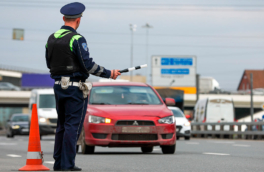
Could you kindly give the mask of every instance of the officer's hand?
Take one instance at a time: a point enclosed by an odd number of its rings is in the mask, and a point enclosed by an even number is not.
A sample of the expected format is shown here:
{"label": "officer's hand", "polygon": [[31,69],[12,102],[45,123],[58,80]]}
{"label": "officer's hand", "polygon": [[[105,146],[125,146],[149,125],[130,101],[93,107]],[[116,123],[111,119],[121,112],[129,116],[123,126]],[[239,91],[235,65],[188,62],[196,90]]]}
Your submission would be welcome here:
{"label": "officer's hand", "polygon": [[119,72],[120,70],[111,70],[111,78],[113,79],[115,79],[120,75],[122,74]]}

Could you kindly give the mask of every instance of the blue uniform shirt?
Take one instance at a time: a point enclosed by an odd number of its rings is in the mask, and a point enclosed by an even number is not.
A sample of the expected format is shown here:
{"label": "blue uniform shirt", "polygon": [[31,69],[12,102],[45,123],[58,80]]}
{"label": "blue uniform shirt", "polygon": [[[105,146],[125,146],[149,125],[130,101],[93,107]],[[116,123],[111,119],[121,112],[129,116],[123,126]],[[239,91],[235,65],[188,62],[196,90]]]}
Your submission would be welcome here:
{"label": "blue uniform shirt", "polygon": [[[63,76],[70,77],[85,79],[89,78],[89,74],[105,78],[110,78],[111,76],[111,71],[106,69],[103,67],[96,64],[93,60],[93,58],[90,58],[89,50],[87,46],[87,43],[84,37],[82,36],[81,36],[77,39],[73,39],[72,48],[73,53],[75,54],[78,59],[79,63],[80,61],[80,66],[84,69],[82,70],[87,72],[76,72],[71,75],[54,75],[56,76],[51,75],[51,78],[55,79],[59,79]],[[69,26],[62,26],[61,29],[70,30],[68,31],[75,32],[76,34],[76,30]],[[47,66],[50,70],[50,65],[48,60],[48,48],[46,44],[46,60]]]}

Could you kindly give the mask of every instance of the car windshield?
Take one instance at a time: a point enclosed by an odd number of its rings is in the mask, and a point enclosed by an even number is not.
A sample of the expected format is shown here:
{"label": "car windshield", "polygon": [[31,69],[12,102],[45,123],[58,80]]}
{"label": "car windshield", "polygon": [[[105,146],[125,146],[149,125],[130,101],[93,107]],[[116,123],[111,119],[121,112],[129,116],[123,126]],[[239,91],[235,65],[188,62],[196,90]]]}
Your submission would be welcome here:
{"label": "car windshield", "polygon": [[174,115],[174,117],[179,117],[177,118],[181,117],[179,118],[185,117],[183,113],[182,114],[181,110],[175,109],[171,109]]}
{"label": "car windshield", "polygon": [[13,116],[12,119],[13,122],[21,122],[28,121],[28,116],[25,115],[21,116],[23,115],[19,116]]}
{"label": "car windshield", "polygon": [[136,104],[149,105],[154,105],[163,104],[155,93],[150,87],[136,86],[101,86],[99,87],[93,87],[91,91],[89,100],[89,104],[95,104],[104,105],[108,104],[117,105],[131,104],[132,105]]}
{"label": "car windshield", "polygon": [[39,98],[39,108],[54,108],[56,107],[55,96],[52,94],[49,94],[45,95],[40,95]]}

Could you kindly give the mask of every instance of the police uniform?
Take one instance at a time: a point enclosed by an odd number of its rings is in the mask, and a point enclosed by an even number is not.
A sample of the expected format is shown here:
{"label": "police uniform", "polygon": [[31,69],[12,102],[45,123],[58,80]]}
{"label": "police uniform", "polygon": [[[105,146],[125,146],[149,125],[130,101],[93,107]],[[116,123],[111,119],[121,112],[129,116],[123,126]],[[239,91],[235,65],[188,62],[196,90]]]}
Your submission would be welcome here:
{"label": "police uniform", "polygon": [[[55,137],[54,156],[55,161],[54,166],[54,170],[70,170],[77,171],[82,170],[75,166],[76,146],[77,141],[82,129],[83,122],[87,107],[87,98],[84,98],[83,93],[79,87],[80,82],[84,82],[88,78],[90,74],[101,77],[107,78],[111,78],[111,71],[95,63],[92,58],[90,58],[86,40],[83,36],[76,32],[76,31],[73,27],[63,25],[61,29],[51,35],[48,40],[46,46],[46,59],[47,67],[50,69],[51,77],[55,79],[54,90],[56,102],[56,107],[58,118],[56,133]],[[61,8],[61,13],[67,18],[77,18],[81,17],[85,7],[82,3],[72,3],[66,5]],[[66,78],[69,78],[67,88],[62,89],[62,78]]]}

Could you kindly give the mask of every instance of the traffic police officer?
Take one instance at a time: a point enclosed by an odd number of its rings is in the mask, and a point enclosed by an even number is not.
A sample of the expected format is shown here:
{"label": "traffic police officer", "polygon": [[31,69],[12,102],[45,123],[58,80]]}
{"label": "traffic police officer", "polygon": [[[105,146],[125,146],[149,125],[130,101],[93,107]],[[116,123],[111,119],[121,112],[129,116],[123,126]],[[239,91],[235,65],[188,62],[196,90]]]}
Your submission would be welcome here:
{"label": "traffic police officer", "polygon": [[90,74],[101,77],[116,79],[120,74],[119,70],[108,70],[94,62],[92,58],[90,58],[86,41],[84,37],[76,32],[76,30],[79,26],[82,15],[86,7],[81,3],[76,2],[65,5],[61,8],[60,12],[64,15],[63,19],[65,24],[61,29],[51,35],[48,40],[46,46],[46,60],[47,66],[50,70],[51,76],[55,81],[54,88],[56,103],[56,108],[58,115],[58,119],[55,139],[54,154],[53,156],[55,160],[54,167],[53,167],[55,171],[81,171],[81,168],[75,166],[76,144],[82,128],[83,122],[87,107],[87,95],[83,94],[83,90],[87,91],[84,83]]}

